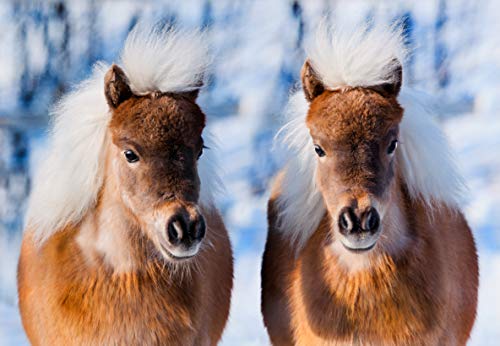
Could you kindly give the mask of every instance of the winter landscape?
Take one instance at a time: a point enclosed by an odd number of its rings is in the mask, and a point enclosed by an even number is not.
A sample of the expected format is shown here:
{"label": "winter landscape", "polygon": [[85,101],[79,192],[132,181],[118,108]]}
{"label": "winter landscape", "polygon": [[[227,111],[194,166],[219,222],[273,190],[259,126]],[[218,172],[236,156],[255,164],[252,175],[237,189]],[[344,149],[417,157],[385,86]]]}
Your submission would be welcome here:
{"label": "winter landscape", "polygon": [[198,100],[209,117],[209,130],[218,140],[217,152],[226,189],[218,201],[230,234],[235,254],[235,283],[230,318],[222,340],[222,345],[268,345],[269,341],[260,315],[260,265],[266,234],[266,207],[269,183],[276,172],[283,164],[281,149],[273,144],[273,138],[283,121],[282,115],[290,90],[297,87],[300,69],[305,57],[303,47],[318,21],[326,15],[333,22],[342,20],[354,24],[366,21],[399,22],[403,25],[411,55],[405,65],[405,84],[432,94],[432,105],[456,155],[457,161],[470,190],[463,209],[477,241],[480,263],[480,286],[478,314],[469,345],[496,345],[500,339],[500,222],[496,217],[500,214],[500,41],[499,1],[491,0],[473,2],[464,0],[384,1],[313,0],[239,1],[223,0],[153,1],[17,1],[0,2],[1,34],[0,123],[0,345],[27,345],[17,308],[15,275],[24,215],[34,167],[43,160],[50,106],[59,96],[88,75],[95,61],[115,62],[127,33],[139,21],[178,23],[185,27],[206,27],[215,52],[213,73]]}

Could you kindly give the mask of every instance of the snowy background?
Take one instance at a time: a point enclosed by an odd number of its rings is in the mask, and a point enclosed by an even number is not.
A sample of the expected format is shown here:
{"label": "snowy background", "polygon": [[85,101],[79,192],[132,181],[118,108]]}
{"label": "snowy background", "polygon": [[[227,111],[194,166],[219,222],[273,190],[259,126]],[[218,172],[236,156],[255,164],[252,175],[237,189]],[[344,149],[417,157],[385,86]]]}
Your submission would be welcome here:
{"label": "snowy background", "polygon": [[357,23],[369,19],[388,22],[402,20],[412,53],[405,71],[405,83],[432,93],[440,110],[440,120],[457,154],[458,161],[470,188],[470,196],[464,208],[477,240],[480,256],[481,278],[478,316],[470,345],[497,345],[500,337],[500,220],[500,108],[500,1],[439,0],[399,1],[312,0],[236,1],[232,0],[138,1],[29,1],[5,0],[0,3],[0,345],[26,345],[16,306],[15,272],[23,217],[33,169],[43,157],[40,150],[45,144],[48,108],[61,94],[88,74],[96,60],[114,61],[129,30],[140,18],[208,28],[216,56],[214,73],[199,100],[209,117],[209,129],[218,137],[223,174],[228,193],[220,198],[220,205],[233,242],[236,260],[235,284],[231,314],[222,345],[265,345],[269,344],[261,319],[259,306],[260,266],[266,231],[265,207],[268,194],[268,182],[282,163],[279,152],[272,150],[272,137],[281,123],[280,115],[291,87],[295,86],[304,56],[302,45],[321,16],[329,12],[332,23],[340,18]]}

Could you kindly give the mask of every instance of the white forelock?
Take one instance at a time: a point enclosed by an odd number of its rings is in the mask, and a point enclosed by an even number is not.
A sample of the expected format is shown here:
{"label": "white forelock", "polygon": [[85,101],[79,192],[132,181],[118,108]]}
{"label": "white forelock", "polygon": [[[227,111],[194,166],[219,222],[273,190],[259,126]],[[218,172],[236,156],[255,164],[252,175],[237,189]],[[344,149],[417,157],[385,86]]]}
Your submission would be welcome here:
{"label": "white forelock", "polygon": [[397,25],[387,26],[376,24],[372,27],[364,25],[353,28],[348,26],[338,27],[329,26],[324,19],[318,26],[312,40],[306,44],[306,54],[314,70],[327,89],[333,90],[345,87],[364,87],[394,82],[394,68],[405,61],[407,51],[405,47],[401,27]]}
{"label": "white forelock", "polygon": [[[400,127],[400,143],[397,154],[397,165],[408,187],[411,197],[425,202],[430,208],[442,204],[455,208],[460,204],[466,190],[465,184],[455,165],[449,146],[443,133],[434,119],[433,111],[424,105],[429,104],[429,96],[404,88],[397,99],[405,110]],[[278,200],[279,218],[279,228],[288,235],[299,250],[314,232],[326,211],[321,194],[316,185],[317,158],[314,152],[313,143],[305,122],[309,106],[302,89],[291,96],[286,111],[286,123],[278,133],[275,140],[282,143],[288,148],[289,158],[282,184],[281,194]],[[379,27],[367,32],[365,28],[345,36],[346,31],[331,31],[322,26],[318,31],[309,57],[318,76],[330,88],[362,86],[371,86],[391,81],[387,72],[392,66],[394,57],[403,57],[404,53],[396,51],[403,48],[401,32],[393,26],[385,30]]]}
{"label": "white forelock", "polygon": [[[107,129],[111,116],[104,94],[104,76],[109,66],[98,63],[89,79],[82,82],[71,92],[64,96],[51,112],[52,124],[46,156],[35,172],[33,185],[26,217],[26,226],[33,234],[36,242],[40,245],[53,234],[69,224],[78,222],[90,208],[94,206],[103,183],[104,167],[104,157]],[[127,38],[122,55],[122,65],[135,93],[142,94],[153,91],[172,92],[188,91],[198,88],[210,61],[206,37],[198,31],[154,30],[142,26],[133,30]],[[221,182],[214,165],[214,149],[209,136],[204,140],[212,150],[208,150],[199,160],[199,173],[201,182],[200,203],[209,209],[213,204],[213,194],[220,190]]]}
{"label": "white forelock", "polygon": [[173,28],[161,29],[139,24],[135,27],[128,36],[121,57],[122,65],[131,85],[132,91],[136,94],[145,94],[153,91],[170,92],[181,92],[193,90],[199,88],[205,74],[211,63],[211,58],[208,40],[204,32],[196,31],[178,30]]}

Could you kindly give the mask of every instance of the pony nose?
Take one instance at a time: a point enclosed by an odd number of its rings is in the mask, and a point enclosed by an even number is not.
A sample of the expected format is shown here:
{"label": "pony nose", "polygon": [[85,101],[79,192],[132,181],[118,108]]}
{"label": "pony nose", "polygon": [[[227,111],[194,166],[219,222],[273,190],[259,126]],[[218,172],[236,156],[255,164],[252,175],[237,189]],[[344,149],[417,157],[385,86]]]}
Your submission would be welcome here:
{"label": "pony nose", "polygon": [[378,229],[380,224],[380,218],[379,214],[375,208],[371,207],[370,206],[361,216],[361,225],[363,229],[363,230],[367,231],[371,233],[375,233]]}
{"label": "pony nose", "polygon": [[181,243],[188,245],[194,242],[202,240],[205,234],[206,230],[206,225],[203,216],[200,215],[196,218],[192,220],[182,215],[178,215],[173,217],[167,224],[167,232],[168,240],[171,244],[175,246]]}
{"label": "pony nose", "polygon": [[375,208],[371,207],[367,208],[364,212],[360,213],[356,210],[351,207],[346,207],[341,210],[338,219],[338,224],[341,234],[346,235],[353,233],[371,232],[372,234],[377,232],[380,224],[380,218],[379,214]]}

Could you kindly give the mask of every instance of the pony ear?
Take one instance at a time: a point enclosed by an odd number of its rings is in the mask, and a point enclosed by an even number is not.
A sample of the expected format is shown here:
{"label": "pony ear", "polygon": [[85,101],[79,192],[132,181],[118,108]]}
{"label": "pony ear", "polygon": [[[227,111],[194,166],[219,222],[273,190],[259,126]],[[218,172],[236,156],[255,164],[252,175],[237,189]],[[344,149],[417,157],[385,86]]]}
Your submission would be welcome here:
{"label": "pony ear", "polygon": [[195,102],[199,94],[200,89],[199,88],[191,91],[181,92],[180,94],[185,97],[189,99],[190,101]]}
{"label": "pony ear", "polygon": [[389,83],[385,83],[370,88],[386,96],[397,97],[400,91],[402,84],[402,65],[396,58],[393,62],[392,79],[393,82]]}
{"label": "pony ear", "polygon": [[189,99],[190,101],[195,102],[199,94],[200,90],[204,83],[202,78],[201,77],[198,83],[196,83],[195,89],[189,91],[181,92],[180,94],[185,97]]}
{"label": "pony ear", "polygon": [[113,64],[109,70],[106,74],[104,78],[105,82],[105,94],[108,104],[112,109],[116,109],[121,103],[130,98],[133,94],[130,88],[128,79],[125,74],[123,70],[118,66]]}
{"label": "pony ear", "polygon": [[307,100],[310,102],[315,98],[324,92],[325,88],[322,82],[313,69],[308,58],[304,64],[301,71],[301,77],[303,89]]}

